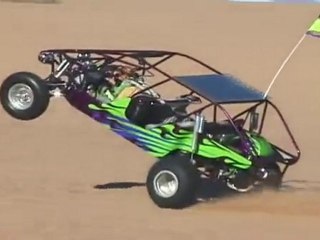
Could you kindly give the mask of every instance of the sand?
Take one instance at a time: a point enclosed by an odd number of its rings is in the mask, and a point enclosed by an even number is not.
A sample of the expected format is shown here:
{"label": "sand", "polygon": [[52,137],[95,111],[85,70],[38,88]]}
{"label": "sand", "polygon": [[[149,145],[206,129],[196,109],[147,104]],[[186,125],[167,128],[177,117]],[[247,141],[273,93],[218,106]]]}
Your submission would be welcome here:
{"label": "sand", "polygon": [[[144,184],[147,171],[154,161],[151,157],[69,106],[61,99],[53,100],[47,112],[40,118],[30,122],[23,122],[12,119],[1,108],[0,117],[0,235],[1,240],[73,239],[77,240],[86,239],[167,239],[261,239],[318,239],[320,231],[320,176],[318,171],[320,164],[317,154],[319,129],[318,125],[320,113],[318,98],[320,87],[317,69],[320,56],[320,43],[317,39],[307,37],[279,77],[270,94],[285,116],[301,148],[302,154],[300,162],[289,170],[285,178],[284,191],[214,199],[183,210],[166,210],[157,208],[148,197]],[[319,13],[318,5],[306,5],[234,4],[216,0],[183,1],[178,0],[146,1],[66,0],[59,4],[37,4],[0,2],[0,51],[1,55],[0,72],[1,80],[14,71],[26,70],[45,76],[49,69],[37,61],[37,54],[41,49],[51,48],[166,49],[190,54],[227,73],[232,73],[252,85],[264,91],[283,60]],[[102,185],[126,182],[133,187],[106,189]],[[274,137],[282,138],[277,126],[273,131]]]}

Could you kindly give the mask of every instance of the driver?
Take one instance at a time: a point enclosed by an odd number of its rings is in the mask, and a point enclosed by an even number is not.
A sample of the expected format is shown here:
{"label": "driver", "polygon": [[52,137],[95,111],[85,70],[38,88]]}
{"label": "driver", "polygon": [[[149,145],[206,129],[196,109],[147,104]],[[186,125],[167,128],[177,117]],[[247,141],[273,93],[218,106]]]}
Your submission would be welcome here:
{"label": "driver", "polygon": [[132,85],[130,79],[133,79],[138,76],[136,76],[136,70],[135,68],[131,68],[127,66],[120,66],[114,73],[114,79],[115,85],[113,89],[114,99],[118,99],[126,97],[130,97],[134,95],[136,93],[141,90],[136,86]]}
{"label": "driver", "polygon": [[109,72],[109,76],[107,80],[108,81],[108,85],[101,89],[98,93],[98,97],[102,102],[107,103],[121,98],[130,97],[134,94],[141,90],[141,89],[136,86],[132,84],[132,80],[136,77],[136,70],[137,69],[126,66],[117,66],[115,71]]}

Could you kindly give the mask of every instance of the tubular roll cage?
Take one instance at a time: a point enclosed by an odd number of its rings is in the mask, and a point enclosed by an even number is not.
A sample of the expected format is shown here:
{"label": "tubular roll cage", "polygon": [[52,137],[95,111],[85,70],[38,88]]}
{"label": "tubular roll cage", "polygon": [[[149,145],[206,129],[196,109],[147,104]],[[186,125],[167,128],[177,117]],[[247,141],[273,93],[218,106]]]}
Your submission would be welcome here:
{"label": "tubular roll cage", "polygon": [[[190,94],[195,93],[210,102],[204,106],[189,113],[188,116],[195,115],[193,114],[201,113],[209,107],[213,107],[213,121],[216,122],[217,112],[218,108],[222,111],[239,135],[243,137],[243,134],[239,131],[234,122],[238,118],[245,115],[245,121],[247,120],[251,112],[255,110],[258,106],[264,105],[261,123],[257,134],[261,134],[263,128],[268,106],[270,106],[276,111],[282,122],[291,140],[296,152],[296,156],[277,146],[273,145],[277,150],[287,155],[292,158],[279,160],[286,166],[282,173],[284,174],[288,167],[296,163],[300,159],[301,153],[298,145],[286,121],[277,106],[274,104],[267,98],[261,100],[249,101],[238,101],[216,102],[209,99],[193,89],[177,80],[177,78],[165,72],[158,68],[158,65],[167,61],[175,56],[183,57],[197,63],[212,72],[219,75],[225,75],[219,71],[199,60],[186,54],[177,52],[157,50],[114,50],[92,49],[50,49],[39,52],[41,53],[52,53],[59,58],[52,63],[51,64],[52,75],[56,70],[56,66],[61,64],[65,59],[68,62],[77,63],[77,59],[68,55],[73,54],[94,54],[99,56],[97,57],[89,57],[90,60],[105,61],[109,64],[116,62],[119,62],[142,70],[143,74],[148,70],[152,69],[165,76],[165,79],[157,83],[153,84],[137,93],[138,94],[166,83],[172,80],[190,90]],[[222,105],[229,104],[238,104],[241,103],[255,103],[254,105],[232,117],[231,117],[227,111]],[[162,58],[152,65],[147,59],[150,58]],[[138,61],[138,65],[123,59],[127,57]]]}

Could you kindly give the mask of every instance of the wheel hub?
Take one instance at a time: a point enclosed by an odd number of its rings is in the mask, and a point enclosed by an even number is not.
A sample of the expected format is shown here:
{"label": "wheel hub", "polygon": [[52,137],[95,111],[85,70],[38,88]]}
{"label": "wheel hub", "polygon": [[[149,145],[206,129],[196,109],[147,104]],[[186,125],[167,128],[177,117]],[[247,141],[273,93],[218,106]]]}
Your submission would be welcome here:
{"label": "wheel hub", "polygon": [[8,94],[8,99],[11,105],[15,108],[19,110],[24,110],[30,107],[33,103],[34,99],[34,95],[32,90],[30,86],[27,85],[22,83],[19,83],[14,85],[9,89]]}
{"label": "wheel hub", "polygon": [[155,190],[158,195],[164,198],[168,198],[173,196],[177,191],[178,190],[179,182],[177,176],[173,173],[170,171],[165,170],[161,171],[156,175],[154,179],[153,184]]}

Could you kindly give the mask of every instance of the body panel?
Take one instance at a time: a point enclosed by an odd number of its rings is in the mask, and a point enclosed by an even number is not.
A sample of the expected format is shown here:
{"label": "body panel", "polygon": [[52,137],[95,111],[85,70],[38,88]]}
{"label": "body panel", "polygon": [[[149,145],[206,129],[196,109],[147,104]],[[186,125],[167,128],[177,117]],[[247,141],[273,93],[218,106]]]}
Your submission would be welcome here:
{"label": "body panel", "polygon": [[[154,157],[159,158],[163,157],[177,150],[188,152],[192,151],[193,132],[190,130],[180,130],[177,132],[173,131],[175,127],[173,124],[166,124],[159,127],[148,129],[133,124],[126,118],[125,113],[126,108],[130,102],[130,98],[124,98],[113,101],[112,103],[104,104],[85,93],[80,91],[70,91],[66,97],[70,104],[72,105],[95,120],[105,125],[114,132],[146,151]],[[237,168],[246,169],[252,165],[251,161],[240,154],[236,151],[206,137],[200,139],[197,155],[209,159],[225,159],[225,162]],[[258,148],[259,152],[266,155],[268,152],[264,139],[256,136],[255,144]]]}

